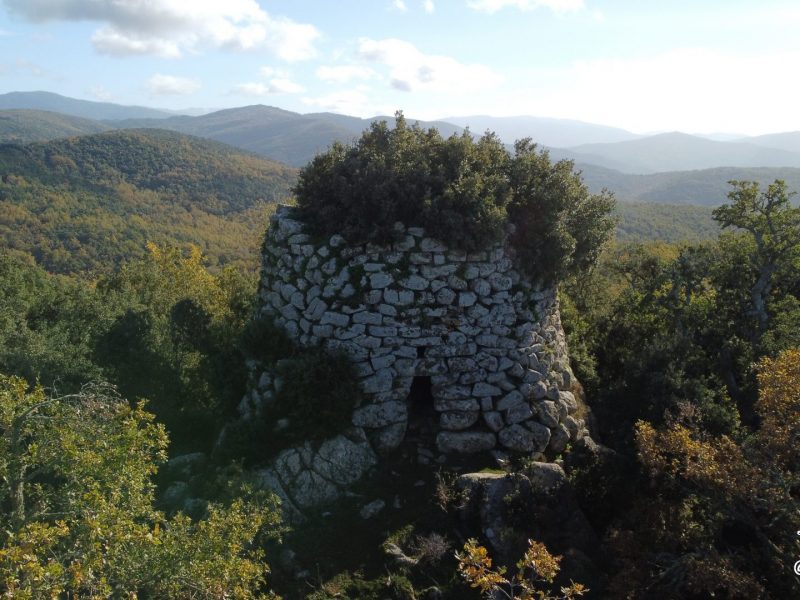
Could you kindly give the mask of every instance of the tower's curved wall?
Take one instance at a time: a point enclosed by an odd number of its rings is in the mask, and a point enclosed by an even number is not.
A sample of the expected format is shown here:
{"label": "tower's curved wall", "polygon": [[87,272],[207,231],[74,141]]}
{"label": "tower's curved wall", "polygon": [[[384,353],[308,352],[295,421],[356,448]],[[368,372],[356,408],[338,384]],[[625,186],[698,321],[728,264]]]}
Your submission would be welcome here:
{"label": "tower's curved wall", "polygon": [[[414,380],[428,390],[436,445],[441,453],[486,451],[496,449],[528,453],[558,453],[585,431],[572,390],[575,381],[570,370],[555,289],[537,289],[513,266],[511,250],[501,244],[473,254],[450,250],[420,229],[396,224],[401,241],[388,246],[350,245],[339,235],[315,244],[289,206],[280,206],[274,215],[264,245],[259,314],[272,319],[301,345],[321,344],[348,353],[359,375],[366,400],[352,413],[352,424],[376,453],[393,449],[401,443],[408,430]],[[274,393],[268,372],[247,402],[257,403],[260,395],[267,401]]]}

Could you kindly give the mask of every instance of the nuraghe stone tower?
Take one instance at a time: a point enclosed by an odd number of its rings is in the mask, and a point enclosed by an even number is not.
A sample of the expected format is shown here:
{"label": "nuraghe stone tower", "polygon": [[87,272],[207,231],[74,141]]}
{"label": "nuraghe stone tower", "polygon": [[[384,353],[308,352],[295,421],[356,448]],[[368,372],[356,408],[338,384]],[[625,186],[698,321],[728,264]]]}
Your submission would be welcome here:
{"label": "nuraghe stone tower", "polygon": [[[513,267],[513,251],[502,243],[474,254],[449,249],[420,229],[396,224],[399,241],[389,246],[350,245],[338,234],[323,243],[313,243],[291,206],[280,206],[272,218],[264,246],[259,315],[273,320],[301,345],[319,344],[346,352],[358,373],[366,400],[352,411],[352,429],[315,447],[310,444],[285,450],[261,474],[264,484],[277,492],[290,507],[302,509],[334,499],[378,460],[378,456],[401,445],[417,402],[430,402],[429,418],[437,450],[442,454],[502,451],[534,455],[562,453],[569,441],[587,435],[572,388],[576,382],[570,369],[555,288],[538,289]],[[257,413],[274,395],[272,373],[253,373],[254,386],[239,408],[243,417]]]}

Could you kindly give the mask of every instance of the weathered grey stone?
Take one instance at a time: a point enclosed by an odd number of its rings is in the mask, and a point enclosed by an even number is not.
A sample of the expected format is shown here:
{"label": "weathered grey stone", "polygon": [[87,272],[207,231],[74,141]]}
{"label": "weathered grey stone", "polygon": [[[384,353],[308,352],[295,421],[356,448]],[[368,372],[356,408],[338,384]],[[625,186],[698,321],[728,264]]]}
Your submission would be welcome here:
{"label": "weathered grey stone", "polygon": [[480,278],[478,278],[473,280],[470,287],[478,296],[488,296],[491,292],[491,286],[487,280]]}
{"label": "weathered grey stone", "polygon": [[525,422],[525,425],[532,434],[535,442],[535,451],[542,452],[547,448],[551,435],[550,429],[537,421],[532,420]]}
{"label": "weathered grey stone", "polygon": [[436,301],[440,304],[444,305],[448,305],[452,304],[456,297],[456,292],[446,287],[442,287],[436,294]]}
{"label": "weathered grey stone", "polygon": [[379,313],[368,311],[361,311],[363,312],[358,312],[352,315],[353,323],[360,324],[381,325],[383,321],[383,316]]}
{"label": "weathered grey stone", "polygon": [[513,424],[525,421],[533,417],[533,412],[528,403],[524,403],[513,406],[505,412],[505,419],[508,424]]}
{"label": "weathered grey stone", "polygon": [[370,404],[356,409],[353,414],[352,421],[353,425],[361,427],[377,428],[396,423],[403,422],[407,419],[407,408],[405,402],[384,402],[377,404]]}
{"label": "weathered grey stone", "polygon": [[384,273],[374,273],[369,276],[370,286],[374,289],[382,289],[387,287],[393,282],[393,278],[390,274]]}
{"label": "weathered grey stone", "polygon": [[468,454],[485,451],[492,449],[496,443],[496,439],[494,434],[489,432],[455,432],[443,431],[438,434],[436,440],[439,451],[445,453],[457,453]]}
{"label": "weathered grey stone", "polygon": [[369,325],[369,334],[376,337],[393,337],[398,335],[398,328],[393,326],[387,326]]}
{"label": "weathered grey stone", "polygon": [[579,438],[579,435],[582,430],[584,425],[583,421],[576,418],[572,416],[567,416],[565,420],[564,419],[564,424],[568,432],[571,439],[576,440]]}
{"label": "weathered grey stone", "polygon": [[480,276],[480,271],[478,266],[474,264],[467,264],[463,270],[463,278],[469,280],[475,279]]}
{"label": "weathered grey stone", "polygon": [[463,279],[452,274],[447,281],[449,287],[454,290],[459,291],[465,291],[468,287],[468,283]]}
{"label": "weathered grey stone", "polygon": [[393,378],[392,372],[388,369],[382,369],[371,376],[365,379],[361,382],[363,392],[368,394],[388,391],[392,388]]}
{"label": "weathered grey stone", "polygon": [[359,512],[362,519],[368,520],[378,515],[385,507],[385,501],[378,499],[363,506]]}
{"label": "weathered grey stone", "polygon": [[477,422],[481,411],[462,412],[464,411],[451,411],[449,412],[444,412],[440,414],[440,427],[445,430],[459,431],[462,430],[467,429]]}
{"label": "weathered grey stone", "polygon": [[483,414],[484,420],[487,426],[491,431],[495,432],[499,432],[505,425],[504,421],[500,412],[492,411],[485,411]]}
{"label": "weathered grey stone", "polygon": [[458,298],[458,304],[460,308],[469,307],[475,304],[477,298],[475,294],[471,292],[460,292]]}
{"label": "weathered grey stone", "polygon": [[478,401],[473,398],[451,399],[446,399],[434,396],[434,409],[439,412],[456,411],[463,411],[467,412],[480,410],[480,405]]}
{"label": "weathered grey stone", "polygon": [[381,338],[365,335],[361,335],[353,339],[354,343],[364,348],[367,348],[375,350],[381,347],[382,342]]}
{"label": "weathered grey stone", "polygon": [[378,306],[378,310],[381,315],[386,316],[393,317],[397,316],[398,312],[396,308],[388,304],[383,303]]}
{"label": "weathered grey stone", "polygon": [[422,376],[429,376],[446,373],[448,372],[446,364],[443,360],[434,358],[423,358],[417,366],[417,373]]}
{"label": "weathered grey stone", "polygon": [[472,390],[472,394],[477,397],[497,396],[502,394],[502,390],[498,387],[484,382],[478,382],[473,386]]}
{"label": "weathered grey stone", "polygon": [[375,356],[371,358],[371,363],[372,367],[376,370],[387,368],[395,363],[397,359],[393,354],[389,354],[382,356]]}
{"label": "weathered grey stone", "polygon": [[425,252],[413,252],[408,255],[408,259],[411,264],[419,265],[424,264],[429,264],[433,261],[431,253]]}
{"label": "weathered grey stone", "polygon": [[[523,380],[525,383],[534,384],[543,380],[545,376],[540,372],[536,370],[532,369],[528,369],[524,371]],[[545,389],[545,395],[547,392]]]}
{"label": "weathered grey stone", "polygon": [[466,357],[456,357],[447,359],[448,370],[453,373],[462,373],[472,371],[477,367],[474,359]]}
{"label": "weathered grey stone", "polygon": [[447,250],[447,249],[442,243],[437,240],[430,238],[423,238],[420,242],[420,249],[426,252],[443,252]]}
{"label": "weathered grey stone", "polygon": [[333,325],[337,327],[347,327],[350,322],[350,316],[339,313],[327,311],[321,317],[320,324],[324,325],[329,324]]}
{"label": "weathered grey stone", "polygon": [[524,399],[522,395],[518,390],[514,389],[502,398],[497,404],[497,409],[501,411],[506,410],[516,405],[523,403]]}
{"label": "weathered grey stone", "polygon": [[316,473],[339,486],[351,485],[360,479],[366,470],[377,463],[377,457],[362,434],[361,439],[356,440],[340,435],[323,442],[313,459],[312,466]]}
{"label": "weathered grey stone", "polygon": [[548,427],[556,427],[559,423],[559,413],[558,408],[555,402],[550,400],[545,400],[538,403],[537,410],[538,417],[542,424],[546,425]]}
{"label": "weathered grey stone", "polygon": [[538,451],[536,441],[532,432],[519,424],[513,424],[500,431],[498,435],[498,439],[503,446],[513,451],[520,452],[531,452]]}
{"label": "weathered grey stone", "polygon": [[304,312],[304,316],[311,322],[318,321],[327,310],[329,305],[322,299],[317,297],[311,300],[308,307]]}
{"label": "weathered grey stone", "polygon": [[510,290],[512,285],[514,285],[510,277],[501,273],[492,273],[488,278],[489,283],[492,284],[492,289],[498,292],[502,292],[508,290]]}
{"label": "weathered grey stone", "polygon": [[498,359],[494,356],[491,355],[484,352],[479,352],[481,353],[476,354],[477,365],[485,369],[490,373],[498,371]]}
{"label": "weathered grey stone", "polygon": [[537,400],[545,398],[547,392],[547,388],[546,384],[542,381],[538,381],[532,385],[531,390],[531,397]]}
{"label": "weathered grey stone", "polygon": [[451,385],[435,391],[435,396],[444,400],[468,398],[471,396],[471,386]]}
{"label": "weathered grey stone", "polygon": [[[491,334],[482,334],[475,337],[475,342],[480,346],[489,347],[493,347],[497,344],[498,336]],[[495,369],[505,370],[505,368],[502,363]]]}
{"label": "weathered grey stone", "polygon": [[559,394],[559,401],[563,402],[566,406],[570,414],[574,413],[578,409],[578,404],[573,393],[566,391],[560,391]]}
{"label": "weathered grey stone", "polygon": [[399,284],[406,289],[418,291],[425,290],[429,284],[428,280],[418,275],[412,274],[406,278],[399,281]]}
{"label": "weathered grey stone", "polygon": [[415,247],[416,243],[415,237],[411,235],[406,235],[402,240],[393,244],[393,248],[397,251],[405,252]]}
{"label": "weathered grey stone", "polygon": [[570,435],[565,425],[561,424],[551,430],[551,436],[549,444],[549,449],[554,453],[558,454],[564,451],[570,439]]}

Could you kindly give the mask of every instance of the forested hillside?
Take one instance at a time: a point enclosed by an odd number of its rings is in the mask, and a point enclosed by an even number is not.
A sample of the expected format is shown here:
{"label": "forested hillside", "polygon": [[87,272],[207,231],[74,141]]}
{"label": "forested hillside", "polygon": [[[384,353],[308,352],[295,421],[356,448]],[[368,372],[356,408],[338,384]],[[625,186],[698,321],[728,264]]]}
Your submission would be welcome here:
{"label": "forested hillside", "polygon": [[776,179],[782,179],[792,189],[800,189],[800,169],[787,167],[780,168],[734,167],[723,167],[710,169],[656,173],[644,175],[625,174],[615,170],[578,162],[576,166],[590,190],[596,193],[605,188],[614,192],[618,199],[633,202],[659,203],[715,207],[725,202],[730,188],[729,181],[734,180],[756,181],[763,185],[767,185]]}
{"label": "forested hillside", "polygon": [[250,155],[218,143],[160,130],[131,130],[25,145],[7,144],[0,146],[0,233],[7,249],[32,254],[45,269],[55,272],[106,271],[126,260],[144,256],[146,243],[197,244],[215,266],[238,262],[254,267],[252,252],[262,235],[267,207],[286,197],[296,175],[291,168]]}
{"label": "forested hillside", "polygon": [[719,235],[719,226],[713,219],[713,213],[711,207],[690,205],[680,205],[657,203],[618,201],[615,207],[615,213],[619,219],[616,234],[617,242],[632,242],[663,241],[672,243],[679,242],[694,242],[713,239]]}
{"label": "forested hillside", "polygon": [[51,112],[38,110],[2,110],[0,114],[0,142],[24,142],[47,141],[67,137],[104,132],[113,128],[98,121]]}

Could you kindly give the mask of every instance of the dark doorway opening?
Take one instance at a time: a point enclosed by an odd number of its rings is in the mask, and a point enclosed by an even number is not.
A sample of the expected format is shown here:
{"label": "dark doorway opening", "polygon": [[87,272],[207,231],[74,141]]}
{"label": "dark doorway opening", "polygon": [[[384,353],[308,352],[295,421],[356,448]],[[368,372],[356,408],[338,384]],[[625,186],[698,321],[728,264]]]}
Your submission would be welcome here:
{"label": "dark doorway opening", "polygon": [[427,445],[435,436],[438,425],[438,414],[434,408],[434,403],[431,376],[417,376],[413,379],[407,400],[408,412],[408,431],[407,438]]}
{"label": "dark doorway opening", "polygon": [[410,414],[419,411],[426,412],[433,411],[433,404],[432,381],[430,376],[417,376],[413,378],[408,397],[409,410]]}

